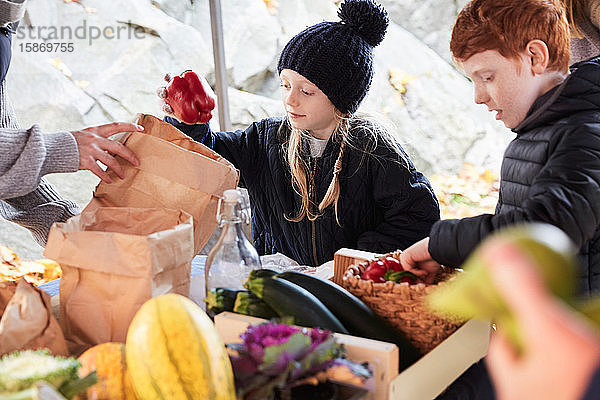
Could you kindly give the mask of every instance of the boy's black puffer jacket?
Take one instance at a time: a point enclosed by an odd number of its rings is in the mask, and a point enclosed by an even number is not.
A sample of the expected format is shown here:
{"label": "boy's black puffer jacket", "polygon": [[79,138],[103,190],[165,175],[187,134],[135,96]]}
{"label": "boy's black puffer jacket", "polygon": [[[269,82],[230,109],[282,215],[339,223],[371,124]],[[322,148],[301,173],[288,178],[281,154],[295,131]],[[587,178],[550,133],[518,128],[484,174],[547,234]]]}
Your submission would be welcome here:
{"label": "boy's black puffer jacket", "polygon": [[[252,210],[252,220],[251,224],[254,246],[261,255],[279,252],[295,260],[302,265],[317,265],[333,259],[334,252],[343,247],[354,248],[376,252],[386,252],[405,248],[428,235],[431,227],[439,218],[438,202],[428,181],[408,160],[408,168],[399,156],[380,143],[371,155],[365,156],[364,152],[350,146],[345,147],[340,176],[340,199],[338,205],[341,227],[337,225],[332,206],[327,207],[323,214],[313,222],[305,218],[299,222],[291,222],[285,219],[297,215],[301,205],[301,198],[292,187],[292,179],[278,132],[282,119],[272,118],[253,123],[246,130],[227,133],[217,133],[210,131],[209,125],[186,125],[166,116],[165,119],[190,137],[210,147],[230,161],[240,170],[241,184],[248,189]],[[339,154],[339,144],[330,139],[322,156],[317,159],[315,182],[319,201],[323,198],[332,179],[333,166]]]}
{"label": "boy's black puffer jacket", "polygon": [[448,266],[459,266],[478,243],[494,230],[510,224],[528,221],[538,221],[552,224],[564,230],[579,248],[579,256],[581,264],[580,279],[580,289],[583,294],[600,291],[600,57],[573,65],[570,75],[564,82],[543,95],[533,105],[524,121],[514,130],[517,136],[506,149],[501,170],[500,198],[494,215],[487,214],[465,219],[440,221],[434,225],[430,236],[429,251],[435,260]]}

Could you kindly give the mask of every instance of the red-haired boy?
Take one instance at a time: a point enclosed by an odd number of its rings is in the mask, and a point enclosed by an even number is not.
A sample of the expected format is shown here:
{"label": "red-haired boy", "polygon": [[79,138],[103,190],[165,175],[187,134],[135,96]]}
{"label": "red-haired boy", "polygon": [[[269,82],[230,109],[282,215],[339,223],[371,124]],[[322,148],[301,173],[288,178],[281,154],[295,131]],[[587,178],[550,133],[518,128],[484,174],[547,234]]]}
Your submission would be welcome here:
{"label": "red-haired boy", "polygon": [[580,273],[580,291],[587,294],[600,290],[600,139],[600,57],[578,63],[569,68],[569,29],[564,10],[553,0],[474,0],[467,4],[460,13],[453,29],[450,47],[455,60],[475,85],[475,103],[482,104],[517,135],[506,149],[501,170],[500,195],[495,214],[486,214],[458,220],[442,220],[434,225],[429,237],[408,248],[402,255],[402,263],[429,280],[441,265],[459,266],[479,242],[492,232],[510,224],[529,221],[547,222],[564,230],[578,246],[582,269]]}

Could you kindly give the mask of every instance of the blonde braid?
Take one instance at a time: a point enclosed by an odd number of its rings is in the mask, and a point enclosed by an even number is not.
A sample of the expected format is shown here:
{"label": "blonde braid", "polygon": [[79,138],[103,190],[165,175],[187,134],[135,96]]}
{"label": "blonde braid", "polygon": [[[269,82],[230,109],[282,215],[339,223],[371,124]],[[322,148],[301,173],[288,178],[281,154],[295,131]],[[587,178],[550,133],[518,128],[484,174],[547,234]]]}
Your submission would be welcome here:
{"label": "blonde braid", "polygon": [[320,203],[318,208],[321,213],[322,211],[334,202],[334,211],[337,224],[341,225],[339,220],[338,209],[338,202],[340,194],[339,174],[342,168],[342,162],[345,145],[345,134],[342,134],[340,146],[340,151],[337,159],[334,165],[332,181],[331,181],[327,191],[323,199]]}
{"label": "blonde braid", "polygon": [[[301,156],[300,155],[302,143],[301,136],[302,132],[290,126],[289,125],[290,131],[287,147],[287,159],[290,166],[292,181],[292,186],[294,190],[302,199],[302,205],[297,217],[284,217],[293,222],[299,222],[310,213],[309,203],[307,175],[307,169]],[[288,123],[286,118],[285,124]],[[294,185],[295,182],[298,188]]]}

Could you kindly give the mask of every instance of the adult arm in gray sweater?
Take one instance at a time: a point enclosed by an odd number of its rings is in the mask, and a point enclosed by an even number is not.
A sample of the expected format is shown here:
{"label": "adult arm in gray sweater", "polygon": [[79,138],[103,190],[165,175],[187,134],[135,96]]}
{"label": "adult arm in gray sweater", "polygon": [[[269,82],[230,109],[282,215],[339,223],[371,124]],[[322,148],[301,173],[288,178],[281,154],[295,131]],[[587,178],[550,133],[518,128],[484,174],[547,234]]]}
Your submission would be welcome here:
{"label": "adult arm in gray sweater", "polygon": [[[7,220],[18,224],[30,230],[35,240],[44,246],[51,226],[55,222],[62,222],[79,213],[79,209],[75,203],[64,199],[42,178],[46,173],[73,172],[79,169],[88,169],[105,181],[111,182],[109,175],[98,165],[98,161],[114,171],[119,177],[123,177],[122,168],[110,153],[116,154],[137,165],[137,160],[132,152],[121,144],[107,139],[110,135],[122,132],[141,130],[138,126],[131,124],[117,123],[71,132],[60,132],[52,134],[43,134],[36,124],[28,130],[20,129],[13,109],[5,90],[6,84],[2,77],[0,81],[0,215]],[[0,0],[0,26],[20,20],[25,12],[26,0]],[[0,48],[10,56],[10,35],[2,37],[4,46]],[[4,57],[3,74],[9,68]]]}
{"label": "adult arm in gray sweater", "polygon": [[7,129],[0,129],[0,181],[0,199],[8,199],[25,195],[35,190],[40,183],[42,176],[50,173],[73,172],[79,170],[79,154],[76,140],[70,132],[61,132],[50,134],[44,134],[36,124],[27,130]]}
{"label": "adult arm in gray sweater", "polygon": [[43,175],[53,172],[69,172],[76,171],[79,161],[77,145],[72,135],[67,132],[49,135],[45,135],[41,133],[38,126],[34,126],[28,130],[0,129],[0,200],[0,213],[5,219],[18,224],[30,230],[35,240],[41,245],[45,244],[51,225],[55,222],[62,222],[79,213],[79,209],[75,203],[61,198],[51,185],[42,179]]}
{"label": "adult arm in gray sweater", "polygon": [[89,170],[110,184],[110,176],[96,163],[99,161],[115,172],[119,177],[123,177],[123,169],[110,153],[117,154],[137,166],[138,161],[134,154],[122,144],[109,140],[109,136],[120,132],[139,131],[143,128],[134,124],[124,123],[113,123],[78,131],[43,134],[37,124],[26,130],[0,128],[0,200],[0,214],[9,220],[29,229],[38,243],[44,245],[52,223],[66,220],[80,211],[74,203],[62,199],[42,178],[47,173],[75,172],[79,169]]}
{"label": "adult arm in gray sweater", "polygon": [[10,198],[27,194],[36,188],[43,176],[50,173],[73,172],[84,169],[89,170],[108,183],[112,181],[108,173],[98,165],[98,161],[114,171],[121,179],[125,176],[123,170],[118,162],[110,153],[118,155],[125,159],[134,165],[138,165],[138,161],[133,152],[120,143],[107,139],[112,135],[124,132],[140,131],[144,128],[135,124],[115,122],[78,131],[44,134],[36,124],[27,130],[0,128],[0,199]]}

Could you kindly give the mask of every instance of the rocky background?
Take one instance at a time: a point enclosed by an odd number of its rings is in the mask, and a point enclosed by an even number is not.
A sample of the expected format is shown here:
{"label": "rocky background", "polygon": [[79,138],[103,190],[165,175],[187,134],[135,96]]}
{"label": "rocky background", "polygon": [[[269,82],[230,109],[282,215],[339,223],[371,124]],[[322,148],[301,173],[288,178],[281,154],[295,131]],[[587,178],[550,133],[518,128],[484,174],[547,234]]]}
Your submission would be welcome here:
{"label": "rocky background", "polygon": [[[38,123],[44,131],[73,130],[113,121],[132,121],[138,112],[162,116],[155,93],[165,72],[180,73],[188,68],[205,75],[214,88],[212,47],[208,0],[29,0],[27,13],[13,41],[13,58],[7,79],[8,89],[22,128]],[[456,173],[465,161],[477,166],[498,170],[503,148],[512,135],[482,106],[473,104],[471,84],[451,63],[448,47],[452,23],[466,0],[380,0],[390,14],[391,23],[384,41],[375,51],[375,75],[371,91],[359,109],[388,119],[394,124],[397,136],[419,169],[429,175],[440,173]],[[235,128],[243,128],[253,121],[283,113],[276,70],[277,57],[287,40],[306,27],[323,20],[337,20],[335,0],[224,0],[222,4],[231,119]],[[47,177],[65,197],[85,207],[98,180],[92,173],[81,171],[73,174],[55,174]],[[33,242],[27,230],[0,220],[0,242],[12,248],[23,258],[39,258],[44,250]],[[72,43],[73,51],[27,51],[27,43]],[[210,122],[218,130],[218,117]]]}

